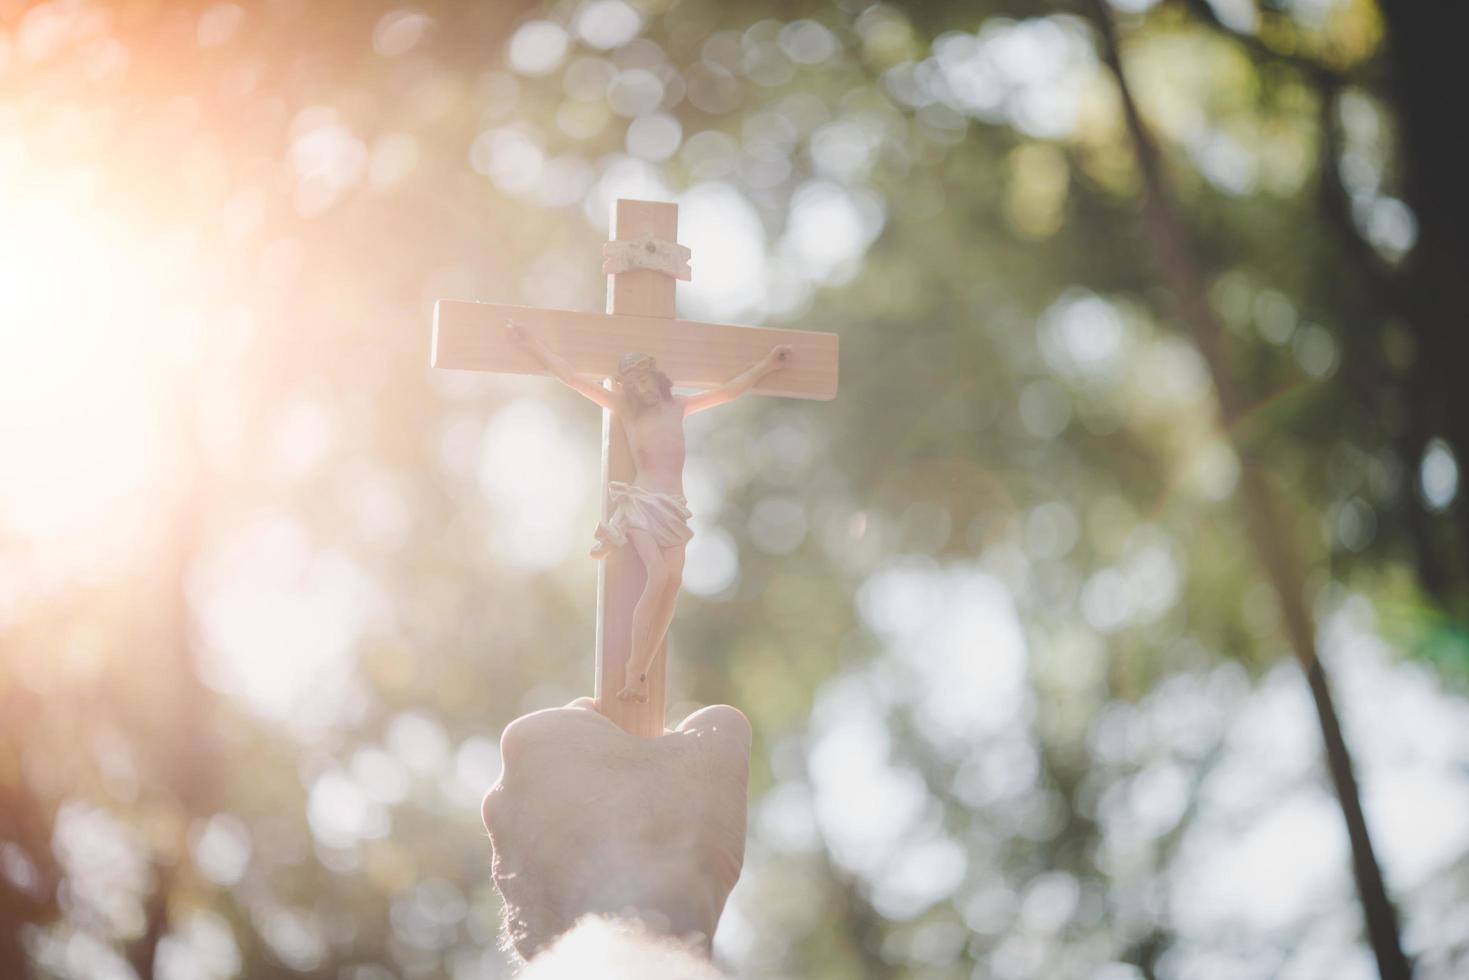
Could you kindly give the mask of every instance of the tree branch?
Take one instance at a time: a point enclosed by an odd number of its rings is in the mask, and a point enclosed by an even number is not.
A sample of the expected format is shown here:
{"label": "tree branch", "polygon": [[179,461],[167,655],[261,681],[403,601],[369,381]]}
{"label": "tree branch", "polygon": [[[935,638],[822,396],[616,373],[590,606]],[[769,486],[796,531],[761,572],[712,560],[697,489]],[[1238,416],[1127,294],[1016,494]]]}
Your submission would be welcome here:
{"label": "tree branch", "polygon": [[1241,495],[1250,540],[1281,605],[1287,638],[1306,675],[1318,715],[1328,766],[1348,830],[1356,882],[1381,976],[1386,980],[1406,980],[1412,973],[1401,948],[1396,912],[1388,896],[1361,807],[1352,760],[1341,730],[1331,691],[1315,644],[1315,625],[1306,602],[1301,561],[1259,461],[1243,450],[1232,426],[1243,406],[1222,354],[1223,327],[1207,301],[1206,282],[1187,232],[1174,209],[1158,150],[1136,104],[1123,67],[1115,27],[1106,0],[1088,0],[1101,42],[1101,55],[1117,82],[1127,129],[1143,178],[1143,218],[1147,237],[1184,322],[1189,326],[1208,368],[1218,399],[1225,434],[1241,459]]}

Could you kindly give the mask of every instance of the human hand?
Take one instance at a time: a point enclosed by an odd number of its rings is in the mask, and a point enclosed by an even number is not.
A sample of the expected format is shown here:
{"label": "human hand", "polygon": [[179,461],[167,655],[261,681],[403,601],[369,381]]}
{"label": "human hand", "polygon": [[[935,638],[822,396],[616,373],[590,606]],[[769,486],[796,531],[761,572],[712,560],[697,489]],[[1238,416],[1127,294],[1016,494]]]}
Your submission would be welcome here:
{"label": "human hand", "polygon": [[508,318],[505,322],[505,329],[515,343],[533,354],[538,354],[542,347],[540,339],[527,327]]}
{"label": "human hand", "polygon": [[591,698],[582,698],[567,707],[536,712],[513,721],[500,740],[504,766],[500,780],[484,799],[483,816],[494,850],[492,873],[505,901],[505,927],[517,951],[528,959],[588,913],[639,918],[659,932],[691,939],[707,952],[728,894],[738,879],[744,856],[750,739],[750,724],[737,709],[721,705],[703,709],[660,738],[644,739],[626,733],[597,711]]}
{"label": "human hand", "polygon": [[793,347],[787,343],[775,346],[765,359],[766,369],[770,372],[781,370],[789,364],[793,356]]}

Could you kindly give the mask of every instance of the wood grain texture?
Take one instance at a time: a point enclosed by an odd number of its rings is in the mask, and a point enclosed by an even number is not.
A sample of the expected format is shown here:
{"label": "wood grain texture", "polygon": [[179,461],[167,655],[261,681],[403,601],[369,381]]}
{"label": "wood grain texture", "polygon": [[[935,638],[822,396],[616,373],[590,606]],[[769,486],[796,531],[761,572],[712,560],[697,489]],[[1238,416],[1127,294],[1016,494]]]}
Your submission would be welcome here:
{"label": "wood grain texture", "polygon": [[[604,558],[599,567],[594,696],[600,712],[629,733],[646,738],[660,737],[665,731],[667,643],[661,644],[648,670],[647,702],[625,702],[616,698],[631,651],[632,616],[647,574],[634,548],[625,545]],[[596,339],[606,342],[613,331],[606,322],[635,316],[657,327],[673,321],[676,280],[644,270],[608,275],[607,313],[620,315],[597,318],[603,329]],[[677,205],[621,200],[614,207],[612,230],[613,239],[635,238],[646,233],[676,241]],[[612,412],[603,410],[602,485],[601,515],[604,521],[610,516],[609,481],[631,482],[636,476],[636,467],[622,425]]]}
{"label": "wood grain texture", "polygon": [[[634,270],[607,276],[607,313],[632,314],[669,319],[676,316],[675,281],[662,273],[651,270]],[[632,240],[646,235],[677,243],[677,204],[619,199],[614,203],[610,236],[614,240]]]}
{"label": "wood grain texture", "polygon": [[[441,368],[546,375],[546,370],[508,335],[504,325],[508,318],[532,329],[584,376],[599,380],[612,376],[622,354],[638,350],[652,355],[677,386],[708,388],[728,381],[780,344],[790,344],[794,351],[789,366],[764,378],[753,393],[822,400],[834,398],[838,386],[839,339],[834,333],[700,323],[648,315],[607,314],[550,310],[507,305],[440,300],[435,306],[432,365]],[[654,275],[671,291],[675,280],[642,270],[609,277]]]}

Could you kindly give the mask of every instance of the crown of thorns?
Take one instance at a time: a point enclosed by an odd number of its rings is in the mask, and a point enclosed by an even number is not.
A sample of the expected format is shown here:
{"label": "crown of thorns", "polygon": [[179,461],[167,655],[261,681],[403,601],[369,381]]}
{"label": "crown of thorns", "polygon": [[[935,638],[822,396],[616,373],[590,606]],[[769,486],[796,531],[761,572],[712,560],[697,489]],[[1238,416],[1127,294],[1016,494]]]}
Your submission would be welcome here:
{"label": "crown of thorns", "polygon": [[656,369],[656,359],[644,353],[629,353],[622,356],[619,361],[617,371],[617,379],[621,381],[632,373],[642,370],[652,371]]}

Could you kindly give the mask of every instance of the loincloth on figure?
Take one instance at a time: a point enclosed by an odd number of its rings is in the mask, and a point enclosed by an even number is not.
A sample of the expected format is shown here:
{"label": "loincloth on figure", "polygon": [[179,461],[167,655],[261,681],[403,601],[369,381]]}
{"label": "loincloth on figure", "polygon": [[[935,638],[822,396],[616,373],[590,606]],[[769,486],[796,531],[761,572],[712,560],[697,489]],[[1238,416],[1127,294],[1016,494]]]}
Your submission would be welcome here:
{"label": "loincloth on figure", "polygon": [[628,544],[628,530],[637,529],[647,531],[662,549],[685,544],[694,535],[688,524],[691,514],[685,496],[663,493],[618,481],[609,481],[608,486],[610,516],[598,525],[595,533],[596,541],[590,553],[593,558],[601,559],[614,550]]}

